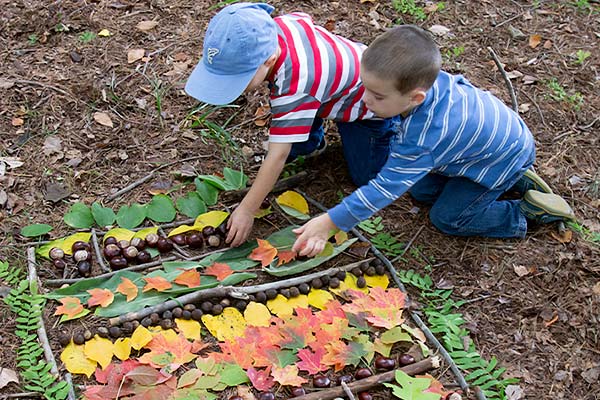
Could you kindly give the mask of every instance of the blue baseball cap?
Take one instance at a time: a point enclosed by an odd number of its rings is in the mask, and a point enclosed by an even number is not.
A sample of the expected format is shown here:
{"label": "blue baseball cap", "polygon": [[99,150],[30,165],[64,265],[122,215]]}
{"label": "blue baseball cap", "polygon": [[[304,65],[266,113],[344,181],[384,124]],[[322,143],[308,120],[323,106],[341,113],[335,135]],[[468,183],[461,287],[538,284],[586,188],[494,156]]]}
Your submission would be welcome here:
{"label": "blue baseball cap", "polygon": [[191,96],[202,102],[218,105],[227,104],[239,97],[251,81],[258,69],[277,50],[277,25],[270,15],[274,8],[270,5],[263,3],[238,3],[226,7],[214,16],[209,23],[204,39],[202,57],[190,75],[184,90]]}

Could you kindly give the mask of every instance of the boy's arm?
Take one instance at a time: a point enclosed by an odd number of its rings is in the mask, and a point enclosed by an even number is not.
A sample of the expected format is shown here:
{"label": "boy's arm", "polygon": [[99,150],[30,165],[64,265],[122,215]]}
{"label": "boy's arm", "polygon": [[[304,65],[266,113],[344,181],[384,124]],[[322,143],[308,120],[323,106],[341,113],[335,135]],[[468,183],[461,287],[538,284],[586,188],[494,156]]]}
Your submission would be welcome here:
{"label": "boy's arm", "polygon": [[228,226],[229,231],[226,240],[232,247],[236,247],[243,243],[249,235],[254,221],[254,215],[259,208],[262,202],[274,186],[284,166],[291,149],[293,143],[274,143],[270,142],[267,155],[260,168],[256,178],[250,189],[239,205],[234,211],[229,219]]}

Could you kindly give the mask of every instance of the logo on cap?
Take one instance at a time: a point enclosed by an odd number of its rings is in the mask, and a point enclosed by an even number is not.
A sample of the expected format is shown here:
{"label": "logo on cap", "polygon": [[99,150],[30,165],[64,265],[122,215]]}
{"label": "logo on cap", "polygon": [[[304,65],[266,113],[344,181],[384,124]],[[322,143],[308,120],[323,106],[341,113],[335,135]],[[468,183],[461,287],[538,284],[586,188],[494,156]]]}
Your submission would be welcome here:
{"label": "logo on cap", "polygon": [[215,48],[208,48],[207,51],[207,61],[210,65],[213,61],[213,57],[217,55],[220,51],[219,49]]}

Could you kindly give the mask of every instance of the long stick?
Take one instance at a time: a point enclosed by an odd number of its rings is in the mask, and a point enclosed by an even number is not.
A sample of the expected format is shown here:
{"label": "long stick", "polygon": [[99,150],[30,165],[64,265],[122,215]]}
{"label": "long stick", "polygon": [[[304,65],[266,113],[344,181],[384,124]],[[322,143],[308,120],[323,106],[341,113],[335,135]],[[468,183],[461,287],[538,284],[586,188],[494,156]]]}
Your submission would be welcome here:
{"label": "long stick", "polygon": [[96,231],[93,227],[91,230],[91,236],[92,242],[96,256],[97,259],[102,271],[106,273],[111,272],[110,268],[108,267],[104,261],[104,258],[102,253],[100,250],[98,242],[98,238],[96,232]]}
{"label": "long stick", "polygon": [[487,49],[490,52],[497,67],[503,77],[510,94],[512,106],[513,110],[518,114],[518,104],[516,96],[511,82],[507,75],[505,70],[496,54],[492,48],[488,46]]}
{"label": "long stick", "polygon": [[[392,370],[384,373],[375,375],[346,384],[348,389],[355,393],[365,391],[375,386],[385,382],[389,382],[395,379],[396,370]],[[432,357],[397,369],[409,375],[414,375],[423,373],[432,369],[438,368],[440,363],[438,357]],[[345,396],[344,387],[340,386],[335,387],[293,398],[296,400],[327,400]]]}
{"label": "long stick", "polygon": [[153,313],[161,313],[181,305],[196,302],[208,298],[229,296],[236,298],[247,298],[248,294],[256,293],[270,289],[278,289],[297,285],[301,283],[309,282],[315,278],[327,275],[332,275],[340,271],[345,271],[350,270],[357,266],[370,260],[366,259],[343,266],[335,267],[325,270],[302,276],[259,285],[239,287],[231,286],[224,286],[200,290],[183,295],[175,299],[164,302],[150,307],[146,307],[141,310],[129,313],[109,319],[109,324],[112,326],[121,324],[128,321],[139,320]]}

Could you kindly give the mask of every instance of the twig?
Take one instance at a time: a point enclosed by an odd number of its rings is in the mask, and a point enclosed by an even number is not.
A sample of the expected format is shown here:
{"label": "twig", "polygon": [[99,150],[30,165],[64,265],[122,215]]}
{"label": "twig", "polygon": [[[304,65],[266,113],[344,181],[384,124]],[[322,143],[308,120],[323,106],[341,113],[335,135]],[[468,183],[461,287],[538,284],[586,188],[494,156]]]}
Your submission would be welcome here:
{"label": "twig", "polygon": [[393,264],[402,258],[412,245],[416,239],[418,237],[425,227],[426,226],[422,225],[413,236],[404,248],[400,254],[390,261]]}
{"label": "twig", "polygon": [[35,85],[47,88],[52,89],[64,95],[71,97],[77,101],[77,98],[72,94],[62,89],[52,85],[47,84],[40,82],[28,80],[22,80],[18,79],[20,80],[15,80],[12,82],[19,84],[28,84]]}
{"label": "twig", "polygon": [[147,175],[113,194],[107,197],[105,201],[109,202],[140,185],[151,179],[154,175],[154,174],[162,169],[173,165],[178,163],[183,162],[189,161],[202,158],[208,158],[213,156],[211,155],[200,155],[196,156],[190,157],[183,159],[174,161],[160,166],[154,169]]}
{"label": "twig", "polygon": [[[391,381],[395,379],[396,370],[392,370],[384,373],[375,375],[346,384],[347,388],[354,392],[362,392],[382,383]],[[397,369],[409,375],[421,374],[425,372],[439,367],[439,361],[438,357],[432,357]],[[346,394],[344,386],[337,386],[332,388],[327,389],[307,394],[303,396],[295,397],[294,400],[326,400],[333,399],[337,397],[342,397]]]}
{"label": "twig", "polygon": [[491,54],[498,69],[503,77],[510,94],[512,105],[513,110],[518,113],[518,104],[516,96],[511,82],[507,75],[505,70],[493,49],[488,46],[487,49]]}
{"label": "twig", "polygon": [[13,398],[20,399],[30,397],[41,397],[43,393],[35,392],[22,392],[20,393],[4,394],[0,396],[0,399],[6,399]]}
{"label": "twig", "polygon": [[141,310],[136,312],[132,312],[116,317],[111,318],[109,322],[111,326],[118,325],[128,321],[137,320],[141,319],[153,313],[161,313],[183,304],[193,303],[206,298],[230,296],[236,298],[247,298],[248,294],[256,293],[270,289],[276,289],[293,286],[310,281],[315,278],[327,275],[332,275],[340,271],[347,271],[361,264],[369,261],[369,259],[368,259],[342,266],[329,268],[329,269],[285,280],[280,280],[273,282],[259,285],[239,287],[231,286],[223,286],[195,291],[151,307],[146,307]]}
{"label": "twig", "polygon": [[516,14],[515,16],[511,17],[496,25],[493,27],[497,28],[507,23],[512,21],[517,18],[523,15],[525,13],[523,12]]}
{"label": "twig", "polygon": [[[174,242],[172,242],[173,247],[177,253],[178,252],[185,260],[190,260],[191,255],[188,253],[177,244]],[[165,237],[167,237],[167,235],[164,230],[160,227],[159,226],[158,231]]]}
{"label": "twig", "polygon": [[545,121],[544,116],[540,107],[536,101],[525,91],[520,92],[525,95],[528,99],[529,100],[533,103],[537,110],[541,120],[542,124],[547,128],[548,128],[548,126]]}
{"label": "twig", "polygon": [[350,388],[346,382],[342,380],[341,382],[341,386],[342,386],[344,392],[348,398],[348,400],[355,400],[355,398]]}
{"label": "twig", "polygon": [[92,244],[94,248],[98,262],[103,272],[111,272],[111,270],[106,264],[104,261],[103,255],[99,247],[96,231],[93,227],[91,230],[91,234]]}

